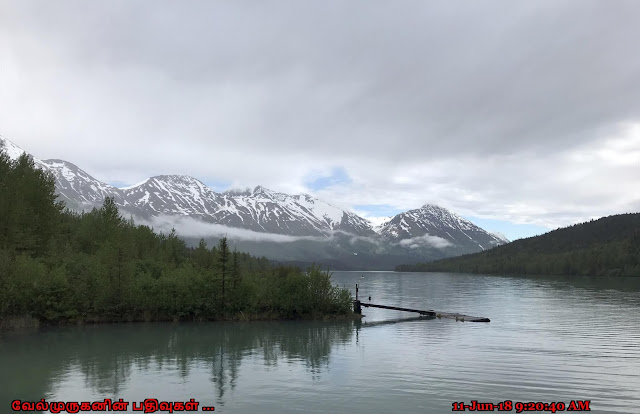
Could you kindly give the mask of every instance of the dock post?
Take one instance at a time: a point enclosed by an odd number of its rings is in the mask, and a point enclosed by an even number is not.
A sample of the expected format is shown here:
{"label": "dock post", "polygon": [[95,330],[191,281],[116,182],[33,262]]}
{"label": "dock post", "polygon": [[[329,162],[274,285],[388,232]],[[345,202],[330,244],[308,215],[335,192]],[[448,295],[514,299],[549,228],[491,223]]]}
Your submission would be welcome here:
{"label": "dock post", "polygon": [[361,314],[361,304],[358,298],[358,293],[359,287],[357,283],[356,286],[356,292],[355,299],[353,302],[353,309],[354,313],[359,314]]}
{"label": "dock post", "polygon": [[354,300],[353,303],[353,310],[355,314],[361,314],[361,302],[358,300]]}

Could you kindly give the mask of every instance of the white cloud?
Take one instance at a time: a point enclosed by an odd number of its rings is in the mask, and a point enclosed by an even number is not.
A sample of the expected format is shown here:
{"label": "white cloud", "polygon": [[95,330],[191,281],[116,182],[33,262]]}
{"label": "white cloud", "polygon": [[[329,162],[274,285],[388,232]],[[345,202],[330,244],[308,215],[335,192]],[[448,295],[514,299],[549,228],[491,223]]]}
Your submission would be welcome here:
{"label": "white cloud", "polygon": [[381,242],[374,238],[361,236],[357,236],[338,231],[327,232],[326,236],[295,236],[271,233],[260,232],[211,223],[207,223],[197,219],[189,217],[169,215],[161,215],[145,219],[138,217],[134,217],[135,224],[146,225],[166,234],[170,233],[172,229],[175,229],[177,234],[182,237],[197,238],[224,237],[225,236],[231,239],[251,241],[266,241],[280,243],[291,243],[303,240],[330,242],[334,240],[339,236],[346,237],[349,243],[353,244],[358,241],[362,241],[380,246]]}
{"label": "white cloud", "polygon": [[302,240],[326,241],[330,239],[330,236],[324,237],[302,236],[293,236],[278,234],[257,232],[246,229],[230,227],[218,224],[206,223],[193,218],[178,216],[161,215],[150,219],[133,218],[137,224],[146,225],[153,228],[157,231],[169,233],[174,227],[178,236],[196,238],[219,237],[227,236],[231,239],[235,239],[253,241],[267,241],[281,243],[290,243]]}
{"label": "white cloud", "polygon": [[437,236],[433,236],[426,233],[425,235],[402,240],[398,243],[402,246],[407,247],[414,249],[425,246],[430,247],[440,248],[441,249],[452,245],[452,243],[445,239]]}

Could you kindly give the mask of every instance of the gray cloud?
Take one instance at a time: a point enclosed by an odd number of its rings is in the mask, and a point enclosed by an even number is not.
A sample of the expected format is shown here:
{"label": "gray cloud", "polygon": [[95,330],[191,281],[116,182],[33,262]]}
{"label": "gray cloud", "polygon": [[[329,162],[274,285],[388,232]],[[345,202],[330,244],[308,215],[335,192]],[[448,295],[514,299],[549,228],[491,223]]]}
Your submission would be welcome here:
{"label": "gray cloud", "polygon": [[353,182],[321,190],[318,195],[345,208],[358,204],[389,204],[405,210],[433,201],[462,213],[554,227],[601,215],[639,209],[640,199],[632,188],[640,176],[640,130],[634,129],[640,122],[640,55],[638,51],[640,4],[633,1],[448,2],[295,1],[253,2],[98,2],[64,1],[52,3],[19,0],[3,2],[0,18],[0,132],[40,158],[62,158],[74,162],[101,180],[133,183],[153,174],[180,173],[235,186],[265,185],[280,191],[302,192],[309,173],[344,168]]}

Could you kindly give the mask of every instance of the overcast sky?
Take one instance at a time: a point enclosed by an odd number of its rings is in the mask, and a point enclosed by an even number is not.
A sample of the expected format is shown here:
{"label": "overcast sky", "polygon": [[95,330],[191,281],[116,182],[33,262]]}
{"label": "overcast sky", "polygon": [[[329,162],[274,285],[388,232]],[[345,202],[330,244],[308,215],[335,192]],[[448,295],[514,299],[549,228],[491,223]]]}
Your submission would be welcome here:
{"label": "overcast sky", "polygon": [[640,211],[640,2],[636,1],[313,1],[56,1],[0,0],[0,133],[38,158],[68,159],[102,181],[122,186],[162,173],[190,174],[217,190],[260,185],[287,193],[306,192],[370,218],[386,216],[431,202],[449,208],[489,230],[500,231],[513,239],[604,215]]}

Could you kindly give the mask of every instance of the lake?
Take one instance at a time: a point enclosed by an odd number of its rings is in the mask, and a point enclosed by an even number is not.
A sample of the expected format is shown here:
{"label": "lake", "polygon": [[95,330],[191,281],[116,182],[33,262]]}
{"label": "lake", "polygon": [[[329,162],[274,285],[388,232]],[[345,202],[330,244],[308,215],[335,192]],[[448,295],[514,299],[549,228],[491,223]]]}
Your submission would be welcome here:
{"label": "lake", "polygon": [[109,398],[139,403],[148,397],[164,401],[194,401],[224,413],[292,413],[296,412],[343,413],[399,412],[406,413],[452,413],[452,403],[540,402],[545,403],[589,400],[589,408],[596,413],[640,413],[640,279],[621,279],[484,276],[438,273],[334,272],[333,282],[352,289],[360,283],[360,298],[377,304],[455,312],[491,318],[491,323],[458,322],[450,319],[428,318],[391,310],[363,308],[363,321],[303,321],[234,323],[130,324],[51,328],[36,331],[4,333],[0,338],[0,412],[11,412],[11,400],[98,401]]}

